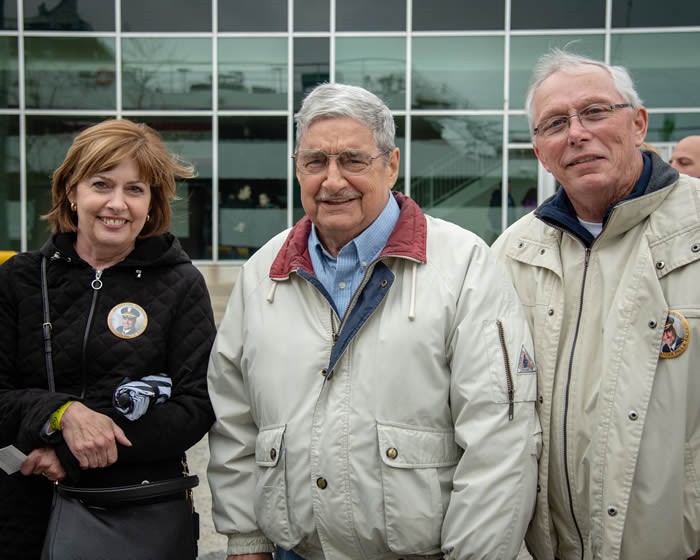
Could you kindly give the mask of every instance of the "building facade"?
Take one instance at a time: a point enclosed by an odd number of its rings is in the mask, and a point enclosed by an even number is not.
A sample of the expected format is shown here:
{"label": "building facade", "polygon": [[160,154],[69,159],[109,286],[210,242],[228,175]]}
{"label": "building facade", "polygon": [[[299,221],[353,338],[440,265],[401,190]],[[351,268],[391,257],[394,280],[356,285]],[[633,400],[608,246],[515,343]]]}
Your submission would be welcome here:
{"label": "building facade", "polygon": [[179,185],[173,228],[191,257],[203,267],[244,261],[271,236],[293,224],[302,214],[291,155],[294,149],[294,116],[305,91],[324,80],[365,86],[385,100],[395,115],[402,160],[398,189],[415,198],[427,212],[467,227],[491,242],[510,223],[528,211],[554,189],[553,179],[536,164],[524,112],[524,97],[533,62],[551,47],[561,47],[628,67],[651,116],[648,140],[666,156],[675,141],[700,129],[700,2],[681,0],[537,0],[122,0],[0,0],[0,248],[17,251],[38,248],[47,236],[46,223],[39,218],[50,206],[50,173],[60,163],[73,137],[83,128],[106,118],[124,117],[147,123],[160,131],[171,149],[197,166],[198,178]]}

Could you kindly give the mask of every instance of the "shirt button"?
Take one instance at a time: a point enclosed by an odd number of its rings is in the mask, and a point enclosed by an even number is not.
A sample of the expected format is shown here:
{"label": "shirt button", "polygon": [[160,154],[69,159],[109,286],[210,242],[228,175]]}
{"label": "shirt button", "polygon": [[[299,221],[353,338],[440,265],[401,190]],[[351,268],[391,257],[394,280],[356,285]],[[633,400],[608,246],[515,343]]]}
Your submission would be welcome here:
{"label": "shirt button", "polygon": [[322,477],[320,477],[316,480],[316,484],[318,488],[322,490],[326,489],[328,484],[326,479]]}
{"label": "shirt button", "polygon": [[344,289],[346,286],[345,282],[339,282],[338,286],[340,290],[341,289]]}

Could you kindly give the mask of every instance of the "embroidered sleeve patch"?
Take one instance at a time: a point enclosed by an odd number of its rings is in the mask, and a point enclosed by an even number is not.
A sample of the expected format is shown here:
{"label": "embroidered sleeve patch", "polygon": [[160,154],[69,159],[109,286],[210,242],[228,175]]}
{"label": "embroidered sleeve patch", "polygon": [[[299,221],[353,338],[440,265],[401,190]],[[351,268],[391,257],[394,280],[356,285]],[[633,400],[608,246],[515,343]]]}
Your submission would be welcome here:
{"label": "embroidered sleeve patch", "polygon": [[522,345],[518,362],[517,373],[522,374],[531,374],[536,372],[536,365],[530,354],[524,346]]}

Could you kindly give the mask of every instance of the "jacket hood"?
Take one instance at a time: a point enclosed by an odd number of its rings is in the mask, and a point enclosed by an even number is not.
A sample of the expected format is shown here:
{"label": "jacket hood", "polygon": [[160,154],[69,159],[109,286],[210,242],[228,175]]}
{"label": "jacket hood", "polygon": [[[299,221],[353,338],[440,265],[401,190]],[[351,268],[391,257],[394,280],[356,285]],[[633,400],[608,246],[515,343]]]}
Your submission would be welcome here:
{"label": "jacket hood", "polygon": [[[427,221],[420,207],[410,197],[398,192],[392,192],[400,208],[399,218],[396,225],[379,257],[391,256],[407,258],[422,263],[427,262],[426,252],[427,234]],[[269,275],[271,279],[278,280],[287,279],[291,273],[299,269],[313,276],[313,268],[308,248],[308,240],[313,222],[305,215],[292,228],[271,266]]]}
{"label": "jacket hood", "polygon": [[[178,239],[169,232],[160,236],[137,240],[134,250],[122,261],[113,266],[122,268],[127,266],[145,268],[164,266],[171,266],[177,264],[190,263],[191,259],[182,248]],[[39,252],[43,255],[49,257],[58,252],[63,256],[73,261],[84,262],[77,253],[74,248],[76,237],[75,232],[53,234],[43,246]]]}

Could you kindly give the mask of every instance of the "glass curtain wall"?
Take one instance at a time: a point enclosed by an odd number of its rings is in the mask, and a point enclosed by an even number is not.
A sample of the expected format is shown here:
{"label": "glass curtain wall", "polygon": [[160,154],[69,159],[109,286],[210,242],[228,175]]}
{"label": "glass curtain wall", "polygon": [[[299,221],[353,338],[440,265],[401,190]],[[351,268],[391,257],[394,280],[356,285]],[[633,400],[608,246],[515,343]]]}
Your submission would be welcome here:
{"label": "glass curtain wall", "polygon": [[700,3],[683,0],[590,0],[584,8],[577,0],[493,0],[235,0],[0,0],[0,249],[22,250],[39,248],[49,232],[41,216],[50,208],[50,172],[60,163],[73,137],[83,128],[107,118],[131,118],[159,129],[171,149],[196,164],[199,176],[179,185],[172,228],[195,261],[220,263],[245,260],[273,235],[288,227],[303,214],[291,158],[294,147],[294,114],[308,89],[324,81],[352,83],[369,89],[383,98],[394,113],[403,163],[397,188],[415,198],[427,212],[473,230],[489,242],[551,192],[554,183],[543,174],[533,153],[523,101],[535,59],[554,46],[629,67],[650,114],[649,140],[667,157],[676,140],[700,131]]}

